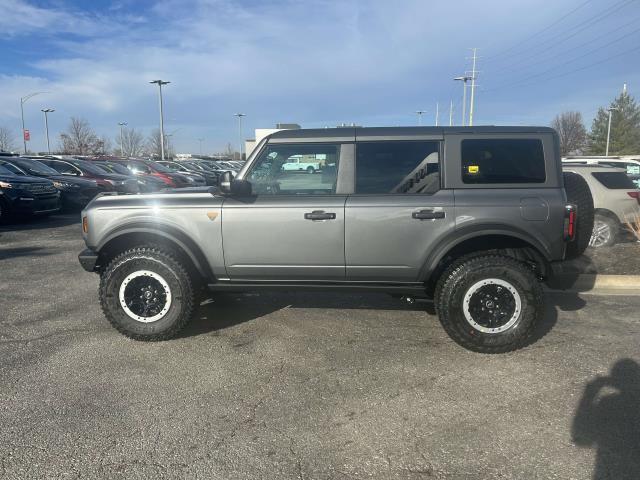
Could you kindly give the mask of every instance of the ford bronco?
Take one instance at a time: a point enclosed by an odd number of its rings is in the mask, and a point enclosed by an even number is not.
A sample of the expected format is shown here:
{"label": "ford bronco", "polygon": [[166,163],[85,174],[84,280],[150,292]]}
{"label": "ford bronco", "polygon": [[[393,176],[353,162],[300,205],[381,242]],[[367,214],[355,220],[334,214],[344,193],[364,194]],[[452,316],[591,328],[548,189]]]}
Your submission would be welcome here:
{"label": "ford bronco", "polygon": [[[593,219],[591,197],[581,178],[562,173],[557,134],[547,127],[416,127],[281,130],[263,139],[234,178],[230,171],[222,175],[219,188],[134,195],[101,195],[82,212],[83,235],[87,248],[78,257],[84,269],[101,274],[99,298],[106,317],[121,333],[138,340],[166,340],[176,335],[192,317],[200,291],[243,292],[266,289],[299,290],[369,291],[432,299],[443,327],[455,342],[475,352],[494,353],[511,351],[527,344],[544,312],[544,297],[541,283],[550,277],[557,262],[581,254],[589,240]],[[281,166],[298,158],[323,158],[323,169],[314,175],[302,175]]]}

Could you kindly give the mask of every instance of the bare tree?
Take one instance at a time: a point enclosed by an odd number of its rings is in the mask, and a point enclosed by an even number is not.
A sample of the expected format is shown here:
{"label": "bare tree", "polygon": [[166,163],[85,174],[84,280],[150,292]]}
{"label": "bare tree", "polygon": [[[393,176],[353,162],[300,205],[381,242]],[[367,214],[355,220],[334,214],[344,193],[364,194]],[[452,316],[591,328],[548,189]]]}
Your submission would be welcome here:
{"label": "bare tree", "polygon": [[120,134],[116,138],[117,145],[115,149],[115,153],[121,156],[132,157],[136,157],[141,156],[145,148],[143,135],[132,127],[131,129],[122,129],[122,138]]}
{"label": "bare tree", "polygon": [[[152,131],[147,140],[147,149],[150,155],[154,157],[160,158],[161,154],[161,137],[159,128]],[[164,138],[164,148],[165,158],[172,158],[174,155],[173,148],[169,140],[169,137],[165,135]]]}
{"label": "bare tree", "polygon": [[560,152],[563,156],[573,152],[579,152],[586,146],[587,132],[583,122],[581,113],[576,111],[567,111],[556,116],[550,125],[558,132],[560,143]]}
{"label": "bare tree", "polygon": [[71,117],[69,126],[66,131],[60,134],[61,146],[62,151],[68,154],[85,155],[98,154],[104,151],[105,144],[103,139],[99,139],[89,124],[87,120],[75,117]]}
{"label": "bare tree", "polygon": [[15,139],[16,138],[13,131],[7,127],[2,126],[0,129],[0,151],[8,152],[12,151],[16,148]]}

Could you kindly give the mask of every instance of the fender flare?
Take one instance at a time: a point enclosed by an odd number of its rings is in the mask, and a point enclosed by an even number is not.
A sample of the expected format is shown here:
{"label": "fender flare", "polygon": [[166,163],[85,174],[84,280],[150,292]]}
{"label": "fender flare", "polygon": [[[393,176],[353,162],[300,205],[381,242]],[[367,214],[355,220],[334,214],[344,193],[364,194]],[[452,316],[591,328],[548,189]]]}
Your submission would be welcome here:
{"label": "fender flare", "polygon": [[532,246],[540,255],[542,260],[549,263],[551,260],[551,255],[549,251],[540,241],[521,229],[509,225],[499,224],[484,224],[465,227],[455,230],[439,241],[427,258],[420,272],[419,277],[421,281],[428,281],[442,259],[454,248],[464,242],[475,238],[479,238],[489,236],[501,236],[510,237],[524,242]]}
{"label": "fender flare", "polygon": [[97,246],[95,252],[100,253],[107,244],[116,239],[125,235],[134,233],[151,234],[161,236],[178,246],[189,258],[200,274],[206,279],[213,279],[215,278],[208,262],[204,254],[196,242],[183,231],[171,225],[155,222],[137,221],[124,224],[117,227],[110,231],[105,235]]}

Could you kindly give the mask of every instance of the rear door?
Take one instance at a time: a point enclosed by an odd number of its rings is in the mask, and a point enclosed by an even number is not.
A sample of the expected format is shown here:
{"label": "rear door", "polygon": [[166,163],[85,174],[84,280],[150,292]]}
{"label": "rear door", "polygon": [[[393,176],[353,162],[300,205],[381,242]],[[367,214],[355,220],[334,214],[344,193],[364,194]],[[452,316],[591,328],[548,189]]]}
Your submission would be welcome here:
{"label": "rear door", "polygon": [[[227,197],[223,204],[222,223],[225,262],[227,273],[232,280],[345,280],[344,249],[344,206],[347,194],[340,193],[337,174],[344,152],[353,150],[340,143],[279,143],[266,145],[243,177],[252,184],[252,195],[245,197]],[[287,169],[284,165],[298,158],[314,159],[322,164],[321,170],[310,173]]]}
{"label": "rear door", "polygon": [[354,194],[348,198],[345,209],[345,254],[347,279],[355,281],[416,281],[423,265],[436,240],[452,228],[454,220],[453,216],[454,200],[452,192],[441,189],[440,167],[441,141],[437,138],[422,140],[384,140],[358,141],[356,145]]}

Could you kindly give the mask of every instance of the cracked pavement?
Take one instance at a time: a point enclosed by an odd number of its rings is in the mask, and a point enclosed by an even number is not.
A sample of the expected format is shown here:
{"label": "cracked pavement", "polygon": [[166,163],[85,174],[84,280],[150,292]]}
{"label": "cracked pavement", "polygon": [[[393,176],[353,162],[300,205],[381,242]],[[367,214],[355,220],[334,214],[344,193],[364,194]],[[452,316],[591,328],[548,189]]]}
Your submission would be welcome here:
{"label": "cracked pavement", "polygon": [[[97,298],[98,276],[82,271],[75,256],[83,248],[77,214],[0,227],[0,478],[84,478],[331,479],[338,478],[425,479],[514,479],[591,478],[596,460],[595,448],[578,446],[572,439],[572,422],[587,383],[607,374],[618,359],[630,358],[640,363],[640,297],[550,296],[545,321],[534,344],[518,352],[490,357],[465,351],[449,340],[426,304],[407,305],[384,295],[315,293],[220,295],[200,308],[195,320],[177,340],[154,344],[138,343],[119,335],[103,318]],[[629,478],[640,478],[636,465],[628,464]],[[639,438],[628,438],[627,443],[640,449]],[[638,378],[626,379],[635,388]]]}

